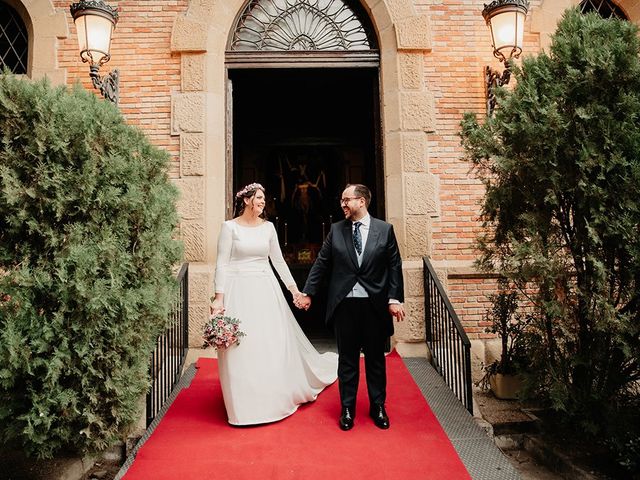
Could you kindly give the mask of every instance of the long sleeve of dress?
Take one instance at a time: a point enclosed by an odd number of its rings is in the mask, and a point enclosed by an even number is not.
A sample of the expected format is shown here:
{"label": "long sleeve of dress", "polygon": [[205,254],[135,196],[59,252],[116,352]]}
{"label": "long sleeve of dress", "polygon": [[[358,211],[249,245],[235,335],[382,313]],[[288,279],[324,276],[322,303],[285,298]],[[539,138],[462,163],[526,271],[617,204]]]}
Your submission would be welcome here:
{"label": "long sleeve of dress", "polygon": [[296,283],[291,273],[289,268],[284,259],[278,240],[277,233],[273,224],[270,224],[270,228],[271,232],[269,256],[272,263],[278,274],[289,291],[293,286],[297,288]]}
{"label": "long sleeve of dress", "polygon": [[225,221],[222,225],[218,240],[216,268],[215,275],[215,293],[224,293],[228,267],[231,259],[232,243],[232,229]]}

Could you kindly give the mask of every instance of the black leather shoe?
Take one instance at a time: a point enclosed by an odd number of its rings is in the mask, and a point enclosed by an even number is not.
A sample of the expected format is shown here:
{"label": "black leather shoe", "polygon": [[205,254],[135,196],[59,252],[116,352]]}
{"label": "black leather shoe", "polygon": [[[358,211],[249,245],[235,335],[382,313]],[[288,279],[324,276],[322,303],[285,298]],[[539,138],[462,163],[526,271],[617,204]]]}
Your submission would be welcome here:
{"label": "black leather shoe", "polygon": [[341,415],[339,419],[339,425],[341,430],[345,431],[349,430],[353,428],[355,415],[353,409],[348,407],[343,407],[341,411]]}
{"label": "black leather shoe", "polygon": [[389,418],[385,410],[384,405],[371,405],[370,410],[370,415],[374,422],[377,427],[381,429],[387,429],[390,427]]}

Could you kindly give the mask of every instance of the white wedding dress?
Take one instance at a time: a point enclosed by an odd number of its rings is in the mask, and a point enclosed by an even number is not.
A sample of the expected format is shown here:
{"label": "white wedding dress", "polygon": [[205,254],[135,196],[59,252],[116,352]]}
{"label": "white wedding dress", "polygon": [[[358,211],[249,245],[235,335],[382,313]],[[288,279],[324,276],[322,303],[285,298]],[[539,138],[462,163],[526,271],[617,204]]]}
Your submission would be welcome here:
{"label": "white wedding dress", "polygon": [[294,413],[300,404],[315,400],[318,394],[337,379],[337,354],[331,352],[319,354],[299,327],[269,263],[269,258],[287,288],[296,284],[282,255],[274,226],[269,221],[255,227],[243,226],[231,220],[223,223],[219,239],[214,291],[224,293],[225,315],[240,319],[240,330],[247,334],[241,338],[240,344],[218,352],[218,366],[223,396],[229,423],[235,425],[248,425],[277,421]]}

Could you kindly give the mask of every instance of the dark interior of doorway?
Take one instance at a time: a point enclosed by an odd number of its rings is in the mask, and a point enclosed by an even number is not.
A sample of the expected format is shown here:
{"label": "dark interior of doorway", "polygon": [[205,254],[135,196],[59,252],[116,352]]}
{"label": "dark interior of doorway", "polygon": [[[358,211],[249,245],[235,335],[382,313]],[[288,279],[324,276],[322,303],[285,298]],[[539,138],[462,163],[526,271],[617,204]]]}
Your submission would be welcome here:
{"label": "dark interior of doorway", "polygon": [[[384,219],[383,177],[379,138],[378,73],[377,68],[339,68],[283,69],[262,68],[229,70],[233,94],[233,191],[256,180],[266,186],[268,199],[266,211],[269,220],[276,226],[282,250],[299,288],[303,287],[312,264],[332,223],[344,218],[338,202],[346,183],[363,183],[371,188],[373,196],[370,213]],[[318,297],[308,313],[292,308],[305,333],[313,340],[329,339],[332,334],[324,325],[324,300]]]}

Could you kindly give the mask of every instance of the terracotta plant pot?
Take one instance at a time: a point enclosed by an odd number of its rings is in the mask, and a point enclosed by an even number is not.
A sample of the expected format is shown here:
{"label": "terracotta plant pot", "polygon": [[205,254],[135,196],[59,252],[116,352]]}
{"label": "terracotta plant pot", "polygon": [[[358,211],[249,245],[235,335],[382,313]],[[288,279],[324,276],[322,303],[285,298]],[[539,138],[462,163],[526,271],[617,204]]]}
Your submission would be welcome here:
{"label": "terracotta plant pot", "polygon": [[518,398],[518,392],[520,391],[522,384],[522,380],[518,375],[497,373],[490,376],[489,380],[491,389],[495,396],[500,399],[506,399],[513,400]]}

